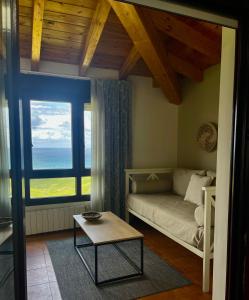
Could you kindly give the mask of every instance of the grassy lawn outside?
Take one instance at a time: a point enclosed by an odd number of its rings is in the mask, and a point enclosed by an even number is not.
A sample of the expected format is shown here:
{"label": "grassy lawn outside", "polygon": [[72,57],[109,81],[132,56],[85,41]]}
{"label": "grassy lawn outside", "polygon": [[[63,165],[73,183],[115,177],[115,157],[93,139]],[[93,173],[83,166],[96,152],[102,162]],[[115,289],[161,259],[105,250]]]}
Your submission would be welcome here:
{"label": "grassy lawn outside", "polygon": [[[49,179],[34,179],[30,180],[30,192],[31,198],[45,198],[49,197],[70,196],[75,195],[76,185],[75,178],[51,178]],[[87,177],[82,177],[82,195],[89,195],[91,191],[91,177],[89,176]]]}

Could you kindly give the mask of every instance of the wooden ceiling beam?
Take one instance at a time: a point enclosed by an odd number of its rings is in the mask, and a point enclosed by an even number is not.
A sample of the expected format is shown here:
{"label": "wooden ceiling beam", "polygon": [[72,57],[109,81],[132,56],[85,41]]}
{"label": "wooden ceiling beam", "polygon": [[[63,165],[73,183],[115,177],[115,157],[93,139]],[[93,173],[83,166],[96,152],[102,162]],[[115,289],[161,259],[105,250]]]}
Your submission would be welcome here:
{"label": "wooden ceiling beam", "polygon": [[192,80],[199,82],[203,80],[203,71],[197,67],[195,66],[190,62],[181,58],[178,56],[170,52],[168,54],[168,58],[170,63],[175,71],[180,74]]}
{"label": "wooden ceiling beam", "polygon": [[89,31],[86,38],[85,43],[84,49],[80,65],[79,75],[83,76],[85,75],[87,70],[89,67],[92,60],[102,34],[103,30],[108,18],[111,8],[110,4],[107,1],[103,0],[99,0],[90,27]]}
{"label": "wooden ceiling beam", "polygon": [[120,69],[119,74],[119,78],[122,79],[126,79],[129,74],[132,70],[134,66],[135,66],[137,62],[141,57],[136,47],[134,46],[133,46],[128,55],[121,68]]}
{"label": "wooden ceiling beam", "polygon": [[153,78],[152,79],[152,87],[155,88],[160,88],[160,86],[157,81]]}
{"label": "wooden ceiling beam", "polygon": [[199,31],[192,27],[182,20],[171,14],[164,12],[163,13],[158,11],[146,8],[142,8],[150,15],[150,18],[154,23],[157,29],[179,41],[203,54],[212,58],[215,64],[216,63],[220,62],[221,45],[212,39],[206,36]]}
{"label": "wooden ceiling beam", "polygon": [[170,102],[176,104],[180,104],[181,102],[180,89],[177,76],[167,59],[163,45],[158,34],[150,20],[146,18],[146,13],[143,12],[140,7],[136,7],[133,5],[110,0],[108,1],[122,24],[126,30],[133,43],[136,48],[151,72],[156,81],[159,83],[161,88],[169,101]]}
{"label": "wooden ceiling beam", "polygon": [[[203,71],[189,62],[183,59],[171,52],[166,53],[166,49],[165,52],[165,56],[168,56],[168,60],[174,70],[178,73],[187,77],[188,78],[198,82],[202,81],[203,77]],[[126,79],[127,77],[132,71],[137,62],[141,57],[138,51],[135,46],[133,46],[128,55],[121,68],[119,72],[119,78],[122,79]]]}
{"label": "wooden ceiling beam", "polygon": [[41,50],[42,33],[43,23],[44,8],[45,4],[45,0],[34,0],[33,9],[33,14],[32,35],[32,42],[31,63],[31,69],[37,71],[38,71],[39,67],[40,58]]}

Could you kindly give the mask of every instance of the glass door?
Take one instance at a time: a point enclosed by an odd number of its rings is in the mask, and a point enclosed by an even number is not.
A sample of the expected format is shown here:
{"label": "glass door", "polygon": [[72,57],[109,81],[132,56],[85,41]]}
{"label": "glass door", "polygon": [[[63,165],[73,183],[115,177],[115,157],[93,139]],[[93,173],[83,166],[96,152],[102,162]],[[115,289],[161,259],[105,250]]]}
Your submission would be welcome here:
{"label": "glass door", "polygon": [[0,300],[26,299],[26,276],[24,238],[24,217],[22,187],[22,171],[20,124],[20,109],[18,84],[19,68],[19,58],[17,32],[16,3],[15,0],[1,0],[0,3]]}
{"label": "glass door", "polygon": [[10,150],[9,135],[8,104],[6,94],[7,59],[6,47],[7,37],[7,28],[8,24],[7,7],[5,1],[2,1],[0,10],[1,14],[0,21],[1,35],[0,39],[1,43],[0,54],[0,299],[14,299],[14,281],[13,236],[12,209],[11,201],[10,176]]}

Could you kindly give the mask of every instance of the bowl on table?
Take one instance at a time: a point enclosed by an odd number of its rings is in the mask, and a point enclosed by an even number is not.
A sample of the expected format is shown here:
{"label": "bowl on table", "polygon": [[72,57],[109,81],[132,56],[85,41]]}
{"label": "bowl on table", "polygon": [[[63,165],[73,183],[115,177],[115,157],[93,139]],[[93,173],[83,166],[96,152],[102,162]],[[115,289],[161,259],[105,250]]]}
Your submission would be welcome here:
{"label": "bowl on table", "polygon": [[88,212],[86,212],[82,213],[83,218],[88,221],[94,221],[99,219],[100,217],[101,219],[102,214],[98,212],[92,211]]}

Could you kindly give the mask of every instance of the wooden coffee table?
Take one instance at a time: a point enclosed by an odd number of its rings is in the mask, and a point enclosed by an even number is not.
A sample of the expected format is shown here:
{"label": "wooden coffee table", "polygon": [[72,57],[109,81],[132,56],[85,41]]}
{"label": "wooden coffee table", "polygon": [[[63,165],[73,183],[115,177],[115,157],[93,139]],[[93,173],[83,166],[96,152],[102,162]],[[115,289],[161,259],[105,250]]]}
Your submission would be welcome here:
{"label": "wooden coffee table", "polygon": [[[138,231],[117,216],[111,212],[103,212],[102,217],[98,220],[93,222],[87,221],[80,215],[74,215],[74,246],[82,261],[94,282],[97,285],[105,284],[134,277],[143,275],[143,240],[144,236]],[[98,276],[98,247],[107,244],[112,244],[127,261],[134,269],[136,271],[134,273],[123,276],[116,277],[105,280],[99,281]],[[140,266],[137,266],[128,256],[118,245],[120,243],[132,240],[140,240]],[[90,246],[94,246],[95,258],[95,272],[93,273],[85,259],[79,249]],[[76,229],[77,223],[91,241],[90,243],[81,244],[77,244]]]}

